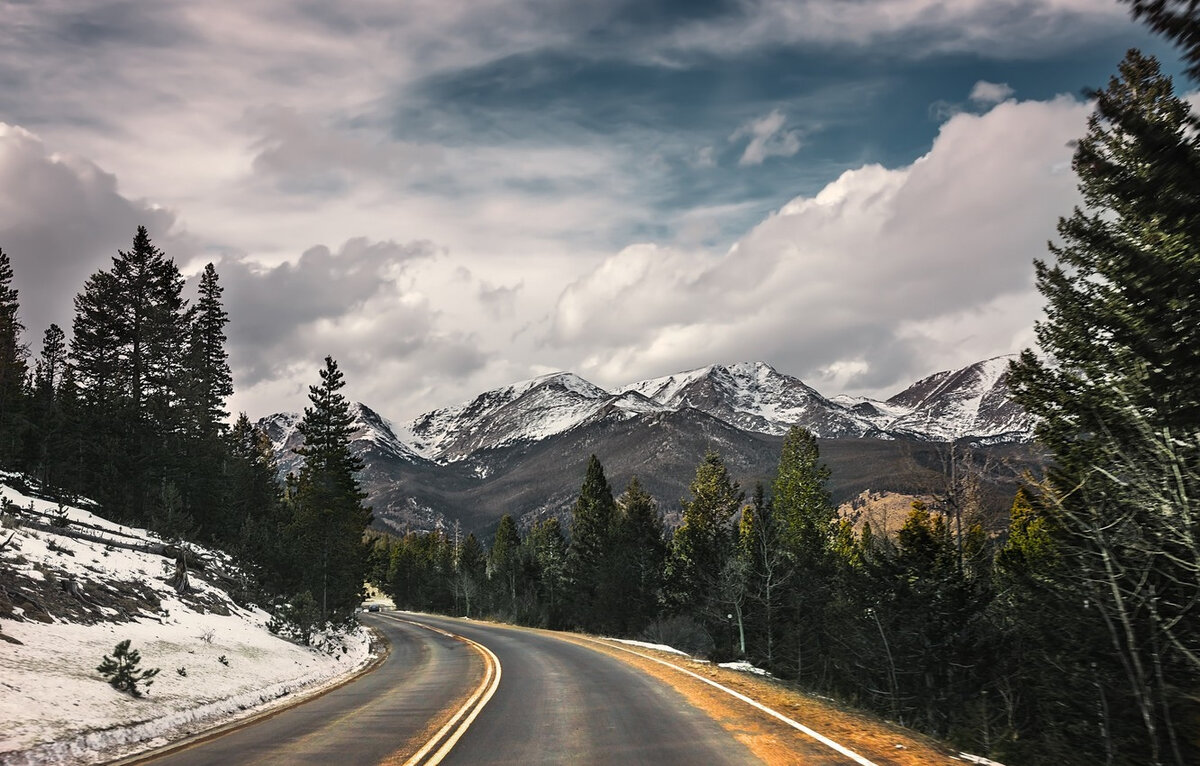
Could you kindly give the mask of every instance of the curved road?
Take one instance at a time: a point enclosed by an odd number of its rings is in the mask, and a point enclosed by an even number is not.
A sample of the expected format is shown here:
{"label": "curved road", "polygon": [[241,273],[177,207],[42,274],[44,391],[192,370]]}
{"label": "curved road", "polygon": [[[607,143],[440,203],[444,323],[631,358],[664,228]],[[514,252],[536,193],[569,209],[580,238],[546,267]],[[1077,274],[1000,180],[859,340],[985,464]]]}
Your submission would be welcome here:
{"label": "curved road", "polygon": [[443,719],[481,685],[487,669],[481,653],[460,640],[412,624],[419,623],[460,635],[486,646],[500,662],[501,679],[494,693],[440,764],[651,764],[655,766],[754,763],[755,757],[709,717],[690,705],[671,687],[610,656],[544,635],[425,615],[384,613],[364,616],[367,623],[383,632],[392,645],[391,655],[377,670],[332,692],[248,726],[146,762],[175,766],[210,764],[401,764],[434,734],[432,722]]}
{"label": "curved road", "polygon": [[684,766],[757,763],[757,759],[713,720],[686,702],[682,695],[664,683],[612,657],[578,645],[539,634],[423,615],[411,618],[475,640],[491,649],[500,661],[503,675],[496,694],[442,763],[448,765],[495,764],[643,764]]}
{"label": "curved road", "polygon": [[392,620],[368,619],[367,623],[381,631],[392,647],[382,666],[358,679],[321,696],[281,711],[260,721],[169,753],[135,762],[169,766],[193,766],[226,764],[287,765],[294,764],[340,764],[344,766],[379,763],[399,755],[402,763],[428,736],[429,723],[476,687],[484,673],[484,661],[477,652],[462,642],[416,626]]}

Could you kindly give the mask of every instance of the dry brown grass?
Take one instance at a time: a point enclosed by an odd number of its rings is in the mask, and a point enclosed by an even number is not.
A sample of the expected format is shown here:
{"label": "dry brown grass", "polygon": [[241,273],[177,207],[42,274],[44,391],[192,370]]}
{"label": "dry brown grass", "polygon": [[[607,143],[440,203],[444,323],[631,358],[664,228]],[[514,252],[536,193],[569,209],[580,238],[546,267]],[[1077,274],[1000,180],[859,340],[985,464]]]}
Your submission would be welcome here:
{"label": "dry brown grass", "polygon": [[907,518],[914,501],[920,500],[932,505],[933,500],[932,496],[906,494],[887,491],[876,491],[866,490],[851,500],[843,503],[836,509],[839,517],[850,521],[854,526],[855,531],[861,534],[864,524],[870,523],[874,534],[892,536],[899,530]]}

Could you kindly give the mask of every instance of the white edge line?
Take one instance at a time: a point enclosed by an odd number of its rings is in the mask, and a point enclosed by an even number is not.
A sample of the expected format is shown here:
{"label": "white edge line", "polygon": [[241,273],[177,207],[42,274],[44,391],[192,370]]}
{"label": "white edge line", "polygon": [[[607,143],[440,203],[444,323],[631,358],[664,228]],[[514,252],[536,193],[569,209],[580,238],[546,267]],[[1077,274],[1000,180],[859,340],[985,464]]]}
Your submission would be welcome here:
{"label": "white edge line", "polygon": [[667,661],[635,651],[622,646],[585,637],[579,636],[585,640],[632,654],[668,667],[694,678],[718,689],[758,709],[796,729],[863,766],[878,766],[871,761],[829,738],[790,718],[740,693],[707,678]]}
{"label": "white edge line", "polygon": [[498,658],[486,647],[460,635],[421,623],[388,615],[389,619],[419,627],[464,642],[480,651],[487,661],[487,671],[483,680],[471,696],[436,734],[432,736],[420,750],[404,762],[404,766],[414,766],[421,761],[463,717],[472,706],[476,706],[454,734],[427,763],[434,766],[442,760],[450,751],[494,694],[499,684],[501,668]]}

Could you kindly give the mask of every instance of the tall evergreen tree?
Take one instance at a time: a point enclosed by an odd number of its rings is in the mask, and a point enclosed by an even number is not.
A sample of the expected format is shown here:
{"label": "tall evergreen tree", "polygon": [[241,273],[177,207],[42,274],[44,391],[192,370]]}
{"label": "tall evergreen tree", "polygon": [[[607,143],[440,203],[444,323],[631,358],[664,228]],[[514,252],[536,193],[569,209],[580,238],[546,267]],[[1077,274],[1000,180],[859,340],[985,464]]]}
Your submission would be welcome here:
{"label": "tall evergreen tree", "polygon": [[621,607],[616,593],[615,551],[617,512],[615,500],[601,464],[596,456],[592,455],[589,460],[584,481],[572,513],[571,538],[568,550],[568,577],[571,596],[571,608],[580,627],[590,630],[606,631],[615,629]]}
{"label": "tall evergreen tree", "polygon": [[616,559],[618,602],[624,605],[621,631],[628,635],[637,635],[657,614],[660,607],[663,573],[667,551],[663,522],[655,502],[635,476],[617,501],[618,513],[616,536]]}
{"label": "tall evergreen tree", "polygon": [[456,592],[460,600],[462,612],[468,619],[479,612],[486,583],[487,555],[483,547],[473,533],[468,533],[456,550],[454,571]]}
{"label": "tall evergreen tree", "polygon": [[819,449],[815,435],[800,427],[792,427],[785,438],[775,481],[772,503],[775,524],[779,525],[781,541],[788,551],[797,575],[787,593],[790,618],[784,626],[785,640],[794,661],[787,669],[803,682],[810,683],[825,675],[832,635],[825,615],[831,600],[833,577],[829,553],[834,531],[835,510],[831,504],[826,486],[830,471],[820,462]]}
{"label": "tall evergreen tree", "polygon": [[535,568],[539,601],[544,616],[542,622],[545,627],[556,628],[562,626],[564,606],[562,602],[568,590],[567,570],[568,566],[568,547],[557,517],[552,516],[535,524],[525,541],[531,550]]}
{"label": "tall evergreen tree", "polygon": [[22,441],[26,427],[24,393],[27,374],[27,351],[20,338],[24,328],[19,319],[19,307],[18,292],[12,284],[14,274],[8,255],[0,249],[0,464],[10,468],[17,468],[16,462],[22,451]]}
{"label": "tall evergreen tree", "polygon": [[188,428],[184,412],[186,381],[184,374],[185,345],[191,314],[182,295],[183,280],[174,262],[152,243],[145,227],[139,226],[130,251],[119,251],[110,270],[94,273],[76,299],[71,352],[76,382],[81,390],[86,430],[89,434],[91,451],[86,461],[86,488],[112,513],[144,523],[158,517],[160,526],[164,517],[187,518],[187,499],[180,494],[181,473],[187,468],[178,461],[179,443]]}
{"label": "tall evergreen tree", "polygon": [[723,640],[729,627],[727,613],[721,607],[721,578],[734,551],[733,520],[740,508],[744,496],[736,482],[732,480],[719,453],[708,451],[697,468],[696,475],[689,487],[692,499],[683,501],[682,525],[674,532],[668,560],[667,585],[669,604],[677,611],[695,616],[702,621],[715,640]]}
{"label": "tall evergreen tree", "polygon": [[61,484],[58,468],[64,460],[64,453],[67,449],[66,436],[68,425],[63,407],[58,395],[59,390],[63,383],[67,364],[65,336],[58,324],[52,324],[44,333],[41,353],[36,363],[32,394],[30,418],[36,437],[36,444],[27,466],[39,479],[47,489]]}
{"label": "tall evergreen tree", "polygon": [[59,386],[67,364],[67,350],[64,331],[56,324],[51,324],[49,328],[44,332],[41,352],[38,361],[37,389],[45,388],[52,395]]}
{"label": "tall evergreen tree", "polygon": [[222,289],[212,263],[205,267],[199,282],[199,297],[188,329],[185,401],[187,428],[182,440],[184,463],[183,477],[184,491],[205,535],[212,540],[226,540],[237,534],[240,522],[233,512],[220,475],[227,458],[227,445],[223,437],[226,416],[225,400],[234,392],[225,344],[226,338],[224,329],[229,319],[221,301]]}
{"label": "tall evergreen tree", "polygon": [[1037,263],[1038,287],[1047,300],[1047,316],[1035,329],[1045,361],[1030,351],[1023,353],[1012,374],[1017,400],[1038,419],[1037,436],[1053,455],[1047,504],[1054,516],[1060,548],[1077,563],[1060,587],[1084,594],[1092,608],[1077,614],[1075,624],[1082,641],[1107,638],[1107,659],[1098,660],[1099,697],[1111,713],[1106,741],[1116,759],[1184,763],[1194,759],[1194,749],[1181,734],[1181,721],[1196,714],[1197,703],[1181,690],[1200,686],[1200,581],[1197,577],[1200,508],[1193,492],[1200,482],[1200,310],[1200,124],[1153,59],[1130,50],[1108,87],[1096,93],[1096,109],[1073,159],[1085,205],[1058,224],[1062,243],[1051,248],[1055,264]]}
{"label": "tall evergreen tree", "polygon": [[504,514],[501,519],[488,556],[487,570],[489,582],[492,587],[493,603],[496,608],[511,618],[515,618],[518,610],[518,595],[522,576],[521,541],[515,521],[510,514]]}
{"label": "tall evergreen tree", "polygon": [[307,561],[301,579],[301,589],[310,593],[317,602],[323,621],[348,618],[361,600],[366,573],[367,549],[364,534],[371,521],[370,509],[361,504],[366,496],[361,490],[357,476],[364,463],[350,450],[350,438],[355,426],[349,403],[341,393],[345,380],[335,361],[327,355],[324,368],[320,372],[320,384],[309,388],[310,403],[297,427],[305,442],[295,452],[304,458],[293,499],[294,529]]}
{"label": "tall evergreen tree", "polygon": [[190,329],[189,352],[191,383],[197,411],[195,417],[201,433],[215,433],[220,430],[228,413],[225,408],[226,399],[233,393],[232,377],[225,348],[226,336],[224,331],[229,319],[221,300],[223,291],[214,264],[208,263],[202,273],[194,318]]}
{"label": "tall evergreen tree", "polygon": [[773,512],[781,530],[784,543],[798,559],[798,565],[802,567],[819,564],[827,549],[836,512],[831,503],[826,485],[829,477],[829,469],[820,462],[819,449],[816,438],[810,431],[794,425],[785,437],[773,489]]}

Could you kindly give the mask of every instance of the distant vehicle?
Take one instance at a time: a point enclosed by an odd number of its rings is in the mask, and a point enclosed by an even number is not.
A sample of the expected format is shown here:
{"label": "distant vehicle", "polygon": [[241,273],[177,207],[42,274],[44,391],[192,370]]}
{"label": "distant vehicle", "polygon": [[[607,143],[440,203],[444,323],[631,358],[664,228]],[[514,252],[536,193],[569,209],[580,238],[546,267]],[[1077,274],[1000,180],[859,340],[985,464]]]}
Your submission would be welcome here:
{"label": "distant vehicle", "polygon": [[371,612],[380,612],[380,605],[376,604],[372,604],[367,607],[366,611]]}

